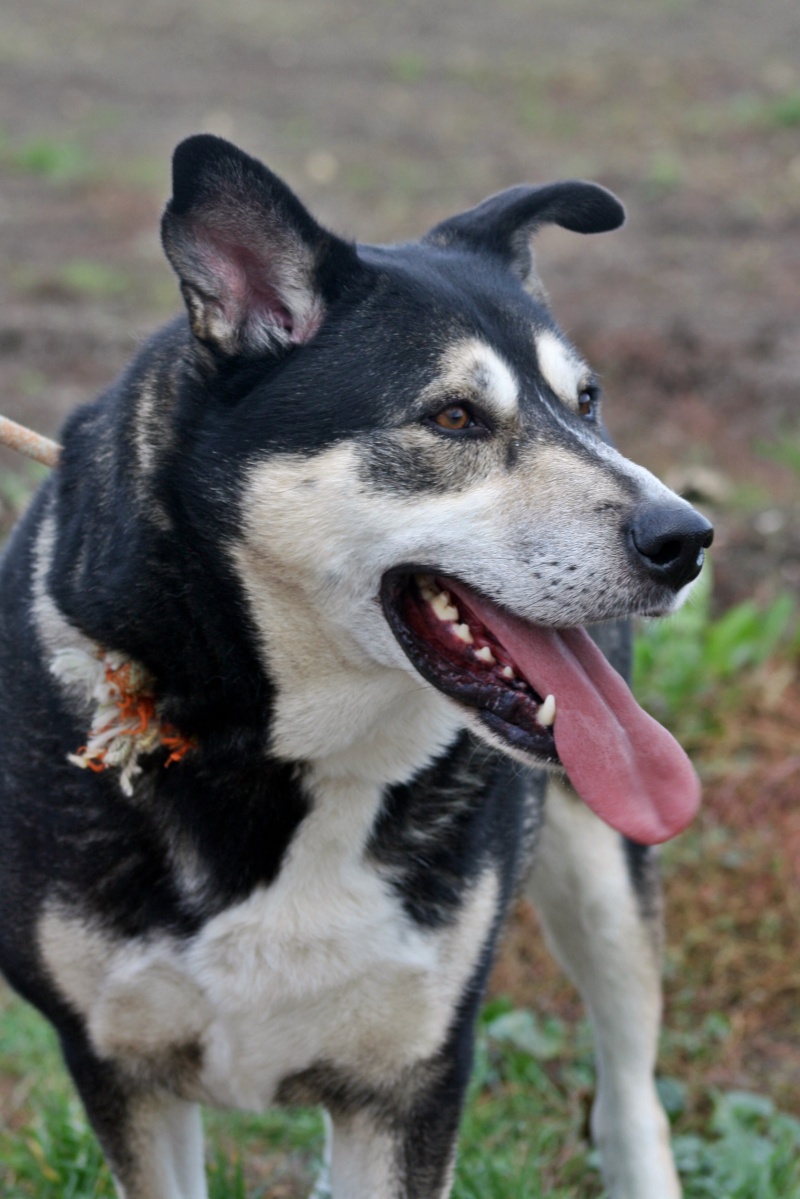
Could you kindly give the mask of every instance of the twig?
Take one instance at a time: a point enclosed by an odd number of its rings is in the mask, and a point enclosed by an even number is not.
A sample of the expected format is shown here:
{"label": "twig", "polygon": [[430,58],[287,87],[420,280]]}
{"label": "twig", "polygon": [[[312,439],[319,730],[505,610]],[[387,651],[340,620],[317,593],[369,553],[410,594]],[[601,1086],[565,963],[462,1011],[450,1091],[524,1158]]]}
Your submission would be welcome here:
{"label": "twig", "polygon": [[0,416],[0,443],[5,445],[46,466],[53,467],[57,464],[61,451],[61,445],[5,417]]}

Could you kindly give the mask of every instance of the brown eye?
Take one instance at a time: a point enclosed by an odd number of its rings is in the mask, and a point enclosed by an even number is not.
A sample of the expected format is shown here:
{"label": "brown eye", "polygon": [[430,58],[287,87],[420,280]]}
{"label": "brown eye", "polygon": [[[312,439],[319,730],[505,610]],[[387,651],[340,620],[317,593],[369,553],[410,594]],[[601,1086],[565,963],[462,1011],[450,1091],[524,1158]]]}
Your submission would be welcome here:
{"label": "brown eye", "polygon": [[437,426],[448,431],[459,431],[471,427],[475,423],[469,409],[461,405],[450,405],[434,415],[433,420]]}
{"label": "brown eye", "polygon": [[597,401],[598,397],[597,392],[593,389],[586,388],[579,393],[578,400],[578,411],[581,416],[587,419],[594,419],[596,415]]}

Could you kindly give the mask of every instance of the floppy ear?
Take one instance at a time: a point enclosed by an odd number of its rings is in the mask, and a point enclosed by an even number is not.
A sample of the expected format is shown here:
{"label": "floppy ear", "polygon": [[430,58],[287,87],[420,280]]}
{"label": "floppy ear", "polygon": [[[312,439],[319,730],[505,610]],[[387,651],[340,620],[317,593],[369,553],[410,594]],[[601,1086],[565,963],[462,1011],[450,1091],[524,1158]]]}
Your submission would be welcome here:
{"label": "floppy ear", "polygon": [[580,181],[564,181],[537,187],[520,185],[491,196],[476,207],[443,221],[432,229],[423,240],[434,245],[447,246],[463,245],[476,251],[488,252],[500,258],[528,289],[538,295],[540,288],[529,241],[540,225],[555,224],[578,233],[598,233],[618,228],[625,219],[624,209],[615,196],[597,184]]}
{"label": "floppy ear", "polygon": [[200,341],[225,355],[262,353],[309,340],[321,324],[327,307],[348,274],[358,268],[354,248],[320,228],[287,185],[259,162],[222,139],[209,135],[198,135],[181,142],[173,156],[173,193],[162,218],[162,240],[165,252],[179,278],[193,332]]}

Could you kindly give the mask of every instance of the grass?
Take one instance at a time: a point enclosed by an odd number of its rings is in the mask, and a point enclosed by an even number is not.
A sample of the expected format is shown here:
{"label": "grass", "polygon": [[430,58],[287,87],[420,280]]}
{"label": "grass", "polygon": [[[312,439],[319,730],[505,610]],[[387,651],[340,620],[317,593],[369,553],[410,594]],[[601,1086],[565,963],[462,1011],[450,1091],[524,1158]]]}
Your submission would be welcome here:
{"label": "grass", "polygon": [[128,271],[117,266],[98,260],[83,258],[76,258],[42,269],[22,268],[12,273],[10,281],[16,290],[33,298],[57,298],[63,301],[84,298],[96,301],[108,300],[127,295],[132,285],[133,281]]}
{"label": "grass", "polygon": [[124,293],[129,285],[128,276],[124,270],[100,261],[82,258],[77,258],[65,262],[61,265],[56,277],[67,288],[76,293],[83,294],[99,299],[106,298]]}
{"label": "grass", "polygon": [[719,733],[726,722],[732,720],[745,695],[759,685],[759,672],[777,657],[791,658],[800,648],[797,601],[787,593],[779,594],[770,604],[760,604],[749,598],[716,617],[712,611],[712,572],[707,566],[687,603],[673,617],[645,624],[640,630],[634,654],[634,689],[640,701],[689,748],[701,747],[712,734]]}
{"label": "grass", "polygon": [[475,1066],[461,1136],[459,1160],[453,1194],[455,1199],[585,1199],[603,1194],[600,1180],[585,1134],[585,1105],[592,1079],[591,1048],[585,1026],[574,1037],[566,1024],[553,1016],[540,1021],[531,1011],[514,1009],[508,1000],[501,998],[490,1002],[484,1010],[477,1042]]}
{"label": "grass", "polygon": [[800,91],[793,90],[779,96],[763,97],[748,93],[735,97],[733,105],[735,115],[741,123],[764,129],[793,129],[800,125]]}
{"label": "grass", "polygon": [[731,1092],[715,1096],[713,1113],[710,1123],[712,1137],[706,1140],[696,1135],[685,1135],[675,1139],[675,1149],[678,1166],[686,1182],[686,1199],[720,1199],[766,1199],[771,1196],[795,1199],[800,1195],[800,1120],[778,1113],[769,1098],[744,1092]]}
{"label": "grass", "polygon": [[395,55],[391,60],[389,65],[391,75],[395,81],[405,84],[413,84],[422,79],[428,71],[428,64],[422,56],[415,53],[407,52],[407,53]]}
{"label": "grass", "polygon": [[113,1196],[114,1191],[94,1138],[88,1132],[83,1111],[68,1085],[59,1061],[55,1035],[38,1015],[18,1001],[7,1001],[0,1011],[0,1069],[5,1086],[0,1095],[0,1175],[0,1193],[11,1199],[65,1199]]}
{"label": "grass", "polygon": [[55,136],[39,135],[13,144],[6,136],[0,137],[0,162],[14,170],[38,176],[52,183],[65,184],[91,177],[94,169],[90,156],[85,146],[79,141]]}
{"label": "grass", "polygon": [[778,442],[759,442],[756,448],[761,457],[789,468],[800,479],[800,427],[786,427],[782,439]]}
{"label": "grass", "polygon": [[49,473],[48,468],[19,456],[17,470],[0,470],[0,546],[4,543],[12,528],[27,506],[37,488]]}

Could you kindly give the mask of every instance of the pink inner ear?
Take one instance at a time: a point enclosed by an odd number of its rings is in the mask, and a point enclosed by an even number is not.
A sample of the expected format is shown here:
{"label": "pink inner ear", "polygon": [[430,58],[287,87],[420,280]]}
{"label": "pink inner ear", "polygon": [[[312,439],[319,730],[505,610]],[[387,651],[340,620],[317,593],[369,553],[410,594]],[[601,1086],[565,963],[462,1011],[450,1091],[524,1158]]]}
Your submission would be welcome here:
{"label": "pink inner ear", "polygon": [[218,236],[211,236],[205,230],[202,239],[198,239],[198,248],[205,273],[213,295],[220,305],[225,318],[232,327],[243,327],[255,317],[291,334],[296,332],[292,313],[282,301],[277,285],[270,279],[270,262],[261,258],[245,246],[226,242]]}
{"label": "pink inner ear", "polygon": [[265,317],[272,323],[291,333],[296,324],[290,311],[282,301],[277,287],[268,277],[270,263],[260,260],[254,253],[243,247],[237,247],[234,253],[234,260],[238,265],[247,287],[245,306],[247,312],[256,312]]}

